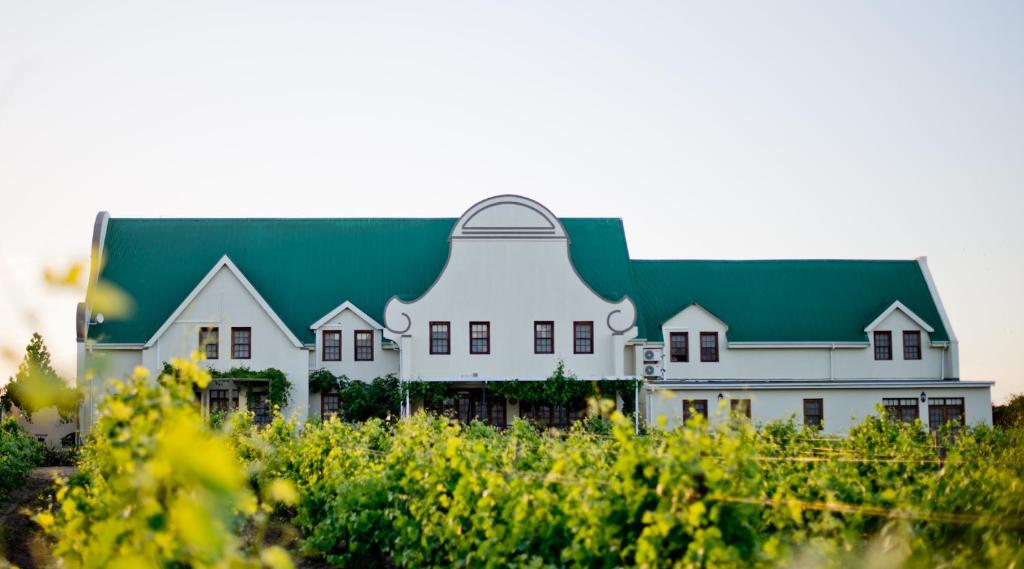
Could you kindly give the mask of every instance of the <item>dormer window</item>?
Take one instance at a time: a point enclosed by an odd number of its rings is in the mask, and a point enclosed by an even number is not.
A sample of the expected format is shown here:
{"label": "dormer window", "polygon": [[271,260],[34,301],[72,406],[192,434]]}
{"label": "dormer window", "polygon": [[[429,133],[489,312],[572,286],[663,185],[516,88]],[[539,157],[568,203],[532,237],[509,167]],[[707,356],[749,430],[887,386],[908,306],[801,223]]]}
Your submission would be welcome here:
{"label": "dormer window", "polygon": [[718,332],[701,332],[700,336],[701,344],[701,362],[719,362],[719,349]]}
{"label": "dormer window", "polygon": [[688,332],[670,332],[670,362],[688,362]]}
{"label": "dormer window", "polygon": [[903,356],[905,360],[921,360],[921,335],[919,331],[903,331]]}
{"label": "dormer window", "polygon": [[216,327],[202,327],[199,331],[199,341],[200,351],[204,353],[206,359],[211,360],[219,359],[219,329]]}
{"label": "dormer window", "polygon": [[251,328],[247,327],[232,327],[232,359],[251,359]]}
{"label": "dormer window", "polygon": [[874,359],[878,361],[892,360],[892,335],[890,331],[874,331]]}
{"label": "dormer window", "polygon": [[354,357],[355,361],[373,361],[374,357],[374,341],[373,343],[374,333],[372,330],[358,330],[354,332]]}
{"label": "dormer window", "polygon": [[342,358],[341,353],[341,331],[335,330],[333,331],[324,331],[322,334],[322,361],[341,361]]}

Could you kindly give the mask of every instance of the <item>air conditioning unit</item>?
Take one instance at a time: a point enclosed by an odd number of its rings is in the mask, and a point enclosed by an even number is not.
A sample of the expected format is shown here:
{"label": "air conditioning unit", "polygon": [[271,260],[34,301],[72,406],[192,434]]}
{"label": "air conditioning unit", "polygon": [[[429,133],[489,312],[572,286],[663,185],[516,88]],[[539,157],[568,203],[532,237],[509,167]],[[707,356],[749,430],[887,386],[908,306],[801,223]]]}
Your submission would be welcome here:
{"label": "air conditioning unit", "polygon": [[661,349],[647,348],[643,352],[643,358],[645,362],[660,362],[661,358]]}
{"label": "air conditioning unit", "polygon": [[643,375],[646,377],[655,377],[659,375],[660,371],[659,367],[655,364],[647,364],[643,366]]}

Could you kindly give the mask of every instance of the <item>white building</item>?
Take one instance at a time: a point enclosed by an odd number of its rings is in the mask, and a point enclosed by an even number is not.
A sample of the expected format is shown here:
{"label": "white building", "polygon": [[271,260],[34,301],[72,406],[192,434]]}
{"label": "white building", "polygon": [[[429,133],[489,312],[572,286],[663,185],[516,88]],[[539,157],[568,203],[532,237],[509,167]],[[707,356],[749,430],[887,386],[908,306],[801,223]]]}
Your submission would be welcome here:
{"label": "white building", "polygon": [[[79,376],[95,375],[82,412],[83,428],[90,426],[105,378],[125,376],[137,365],[158,372],[169,359],[203,349],[210,369],[281,369],[292,385],[289,413],[312,417],[335,408],[334,396],[309,392],[308,374],[319,368],[364,381],[393,372],[404,381],[449,382],[451,412],[503,423],[520,414],[544,422],[563,415],[542,404],[521,405],[486,395],[492,382],[544,380],[561,361],[579,380],[645,378],[637,406],[650,420],[664,416],[669,427],[680,423],[687,412],[707,413],[714,422],[732,408],[759,422],[793,417],[838,433],[882,404],[906,419],[918,417],[928,426],[949,420],[991,424],[990,383],[959,381],[957,342],[924,258],[911,261],[707,261],[630,259],[620,219],[557,218],[542,205],[525,197],[495,196],[473,205],[459,219],[120,219],[98,214],[93,239],[100,266],[93,269],[90,295],[78,310]],[[266,408],[265,381],[238,378],[220,380],[200,395],[205,409]],[[124,319],[100,318],[87,302],[98,282],[116,285],[134,299],[135,311]]]}

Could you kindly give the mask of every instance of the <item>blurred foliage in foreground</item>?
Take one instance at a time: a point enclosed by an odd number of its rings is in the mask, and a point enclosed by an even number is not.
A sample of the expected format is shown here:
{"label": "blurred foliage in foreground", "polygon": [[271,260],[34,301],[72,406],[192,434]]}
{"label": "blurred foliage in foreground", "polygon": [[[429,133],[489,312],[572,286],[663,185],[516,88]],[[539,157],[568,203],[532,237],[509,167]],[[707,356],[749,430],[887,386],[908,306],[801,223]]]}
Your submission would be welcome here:
{"label": "blurred foliage in foreground", "polygon": [[10,491],[20,486],[25,478],[31,470],[42,462],[44,454],[44,446],[34,437],[17,424],[14,418],[8,418],[0,421],[0,498]]}
{"label": "blurred foliage in foreground", "polygon": [[174,360],[174,374],[162,374],[155,382],[142,367],[126,382],[115,381],[100,408],[101,415],[82,450],[78,474],[59,485],[56,508],[36,514],[36,520],[56,542],[53,553],[67,567],[292,567],[288,554],[278,546],[247,549],[238,535],[243,528],[263,523],[272,503],[259,501],[247,483],[247,475],[228,437],[209,429],[194,402],[193,386],[205,387],[211,376],[193,362]]}
{"label": "blurred foliage in foreground", "polygon": [[745,420],[711,429],[699,418],[683,429],[637,437],[623,416],[613,413],[610,437],[587,432],[581,424],[564,436],[542,433],[520,420],[504,433],[479,424],[463,426],[422,415],[390,425],[376,419],[357,425],[332,420],[298,430],[279,418],[261,432],[249,426],[234,434],[241,458],[261,465],[260,481],[293,480],[300,497],[292,520],[304,536],[305,553],[321,555],[338,566],[363,567],[562,567],[767,567],[780,566],[851,567],[1020,566],[1024,560],[1024,431],[969,427],[936,439],[920,427],[870,417],[844,438],[827,437],[791,424],[769,424],[758,433]]}
{"label": "blurred foliage in foreground", "polygon": [[15,376],[11,378],[0,396],[0,405],[8,412],[15,406],[30,420],[35,412],[53,406],[57,408],[63,420],[70,421],[77,417],[78,404],[82,398],[78,390],[70,386],[52,367],[51,356],[41,335],[35,332],[26,348],[26,352]]}

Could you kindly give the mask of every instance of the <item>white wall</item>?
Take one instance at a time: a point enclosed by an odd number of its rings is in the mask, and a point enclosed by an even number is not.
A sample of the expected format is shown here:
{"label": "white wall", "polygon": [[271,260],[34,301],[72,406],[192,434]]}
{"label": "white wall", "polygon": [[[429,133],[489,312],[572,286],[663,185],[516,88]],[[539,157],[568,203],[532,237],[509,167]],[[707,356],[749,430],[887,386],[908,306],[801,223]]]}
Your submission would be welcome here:
{"label": "white wall", "polygon": [[[683,400],[704,399],[708,401],[710,417],[713,423],[728,418],[729,399],[751,399],[751,415],[755,424],[778,420],[788,420],[793,414],[798,422],[803,423],[803,398],[823,398],[824,412],[823,433],[843,434],[869,414],[875,414],[875,405],[882,405],[882,398],[909,398],[918,401],[921,421],[928,426],[928,404],[920,404],[920,394],[923,390],[928,397],[964,397],[965,419],[968,424],[992,424],[990,393],[989,388],[942,387],[928,387],[860,389],[801,388],[797,389],[760,389],[754,388],[743,390],[715,389],[664,389],[652,388],[650,394],[650,417],[655,425],[659,417],[665,417],[667,429],[682,424]],[[724,397],[724,413],[719,412],[717,396],[720,392]]]}
{"label": "white wall", "polygon": [[[224,266],[214,276],[156,342],[149,348],[143,350],[143,365],[156,374],[172,357],[189,358],[194,351],[199,350],[199,328],[214,326],[219,328],[219,359],[202,362],[207,368],[223,371],[242,366],[255,370],[273,367],[283,371],[291,384],[290,404],[284,411],[286,415],[295,414],[301,421],[306,418],[309,398],[308,389],[309,356],[306,349],[296,347],[231,271]],[[251,327],[251,359],[231,359],[231,327]]]}
{"label": "white wall", "polygon": [[[621,330],[630,327],[635,318],[635,308],[629,299],[616,303],[606,301],[588,288],[572,267],[568,252],[568,241],[558,221],[552,217],[553,233],[548,236],[501,234],[531,223],[543,224],[546,220],[533,218],[530,208],[541,207],[533,202],[488,208],[486,223],[496,229],[484,235],[464,235],[459,231],[473,215],[474,207],[459,221],[452,240],[449,262],[433,287],[420,298],[410,303],[392,300],[386,308],[386,336],[409,350],[401,373],[405,379],[444,380],[489,379],[540,379],[548,377],[561,359],[569,370],[584,379],[624,375],[624,342],[635,335],[635,327],[616,338],[608,324],[610,314],[613,326]],[[451,324],[451,355],[429,354],[429,322],[448,320]],[[469,321],[489,321],[491,337],[490,355],[469,354]],[[554,321],[554,354],[534,354],[533,337],[534,321]],[[593,321],[594,354],[573,354],[573,321]]]}
{"label": "white wall", "polygon": [[[665,379],[823,380],[828,379],[938,379],[943,375],[950,377],[948,359],[944,369],[941,361],[943,349],[930,347],[929,334],[898,309],[879,324],[876,330],[892,332],[893,360],[879,361],[874,360],[873,335],[868,335],[872,344],[866,347],[830,349],[812,348],[773,348],[769,349],[729,348],[727,326],[698,305],[690,305],[663,325],[665,344]],[[668,345],[672,331],[689,333],[689,362],[670,362]],[[700,362],[700,332],[719,332],[719,362]],[[903,360],[902,332],[906,331],[921,331],[922,360]],[[832,359],[830,372],[830,351]]]}
{"label": "white wall", "polygon": [[77,383],[83,392],[83,400],[80,407],[79,422],[81,433],[87,433],[95,421],[99,403],[109,391],[109,381],[113,379],[126,379],[132,375],[135,368],[143,365],[142,360],[142,350],[114,349],[103,349],[94,347],[83,351],[84,362],[82,366],[83,371],[80,379]]}
{"label": "white wall", "polygon": [[[312,369],[325,368],[335,375],[344,375],[351,379],[367,381],[392,373],[399,374],[399,359],[397,350],[385,350],[382,346],[382,330],[377,329],[350,309],[346,309],[316,330],[316,349],[312,357]],[[356,330],[371,330],[374,334],[374,352],[372,361],[356,361],[354,351]],[[341,330],[342,361],[323,361],[323,331]]]}

